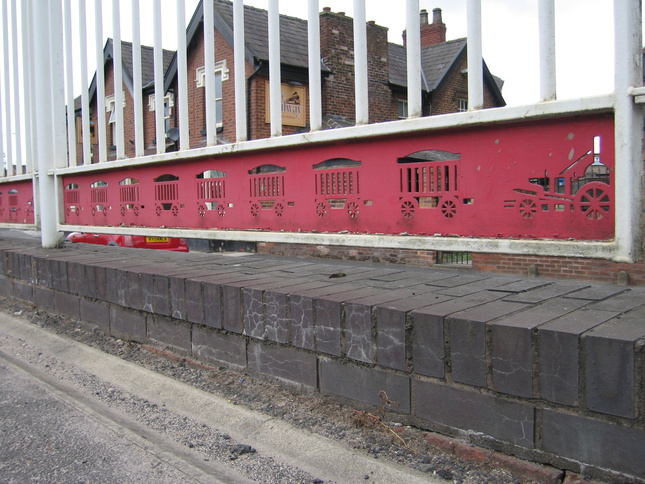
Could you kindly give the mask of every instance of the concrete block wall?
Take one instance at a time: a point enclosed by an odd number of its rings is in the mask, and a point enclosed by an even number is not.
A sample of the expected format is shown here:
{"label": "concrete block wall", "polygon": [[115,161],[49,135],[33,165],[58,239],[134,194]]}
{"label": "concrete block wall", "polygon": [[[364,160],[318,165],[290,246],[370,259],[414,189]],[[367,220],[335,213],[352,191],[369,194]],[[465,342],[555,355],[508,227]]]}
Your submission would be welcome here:
{"label": "concrete block wall", "polygon": [[339,279],[328,277],[339,268],[322,262],[279,261],[255,256],[242,259],[211,254],[176,254],[116,248],[112,250],[72,247],[54,251],[0,244],[0,293],[31,302],[39,307],[94,324],[110,335],[153,345],[202,362],[261,374],[337,397],[358,406],[381,406],[381,391],[399,405],[392,408],[397,420],[465,439],[471,443],[600,478],[625,482],[645,482],[645,348],[645,289],[454,272],[354,265]]}

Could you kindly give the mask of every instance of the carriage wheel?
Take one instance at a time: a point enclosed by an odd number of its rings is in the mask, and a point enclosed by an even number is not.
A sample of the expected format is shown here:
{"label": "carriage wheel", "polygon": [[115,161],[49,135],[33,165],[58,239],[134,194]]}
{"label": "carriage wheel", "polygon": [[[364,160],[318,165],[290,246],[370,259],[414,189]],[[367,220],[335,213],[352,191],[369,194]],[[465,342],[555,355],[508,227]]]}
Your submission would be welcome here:
{"label": "carriage wheel", "polygon": [[442,215],[446,218],[455,218],[457,211],[457,202],[453,199],[446,199],[441,204],[441,211]]}
{"label": "carriage wheel", "polygon": [[277,203],[274,208],[274,210],[276,214],[278,217],[282,217],[284,213],[284,205],[281,203]]}
{"label": "carriage wheel", "polygon": [[316,212],[317,214],[320,218],[325,217],[328,211],[328,206],[326,202],[322,201],[318,203],[316,207]]}
{"label": "carriage wheel", "polygon": [[161,216],[163,209],[161,205],[159,204],[158,203],[155,207],[155,212],[157,216]]}
{"label": "carriage wheel", "polygon": [[224,203],[222,202],[217,204],[217,210],[219,217],[224,217],[224,216],[226,212],[226,207]]}
{"label": "carriage wheel", "polygon": [[416,209],[416,206],[415,201],[411,200],[404,200],[401,204],[401,211],[403,218],[407,219],[411,219],[413,216]]}
{"label": "carriage wheel", "polygon": [[171,212],[174,217],[178,216],[179,212],[179,207],[177,204],[173,204],[171,208]]}
{"label": "carriage wheel", "polygon": [[359,214],[359,206],[357,202],[349,202],[347,206],[347,210],[350,217],[352,218],[356,218]]}
{"label": "carriage wheel", "polygon": [[259,214],[261,208],[259,204],[257,203],[252,203],[250,208],[252,216],[257,217]]}
{"label": "carriage wheel", "polygon": [[198,204],[198,209],[197,207],[198,214],[200,217],[204,217],[206,213],[206,206],[203,204]]}

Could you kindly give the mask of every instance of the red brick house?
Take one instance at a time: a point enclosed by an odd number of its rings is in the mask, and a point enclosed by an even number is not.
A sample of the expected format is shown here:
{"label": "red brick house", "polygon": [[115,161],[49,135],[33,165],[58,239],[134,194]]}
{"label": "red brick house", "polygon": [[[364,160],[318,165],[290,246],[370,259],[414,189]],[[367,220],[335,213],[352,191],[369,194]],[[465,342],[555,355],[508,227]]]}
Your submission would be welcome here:
{"label": "red brick house", "polygon": [[[156,153],[154,99],[154,58],[153,47],[141,46],[141,71],[145,150],[146,154]],[[125,153],[127,157],[135,157],[134,132],[134,93],[132,44],[128,42],[122,42],[121,50],[124,103],[124,113]],[[103,58],[105,78],[105,102],[106,142],[108,146],[108,159],[116,159],[115,119],[113,114],[115,106],[114,99],[113,39],[108,39],[103,50]],[[97,101],[97,82],[95,74],[90,86],[89,92],[91,119],[90,137],[92,146],[92,162],[98,162],[98,138],[95,133]],[[81,98],[75,99],[76,125],[76,143],[77,163],[82,164],[82,157]],[[174,122],[171,117],[174,100],[172,93],[167,93],[165,103],[167,110],[168,129],[173,126],[169,123]],[[163,50],[164,73],[175,56],[174,51]]]}
{"label": "red brick house", "polygon": [[[420,14],[422,57],[423,112],[426,116],[467,110],[467,39],[446,41],[446,27],[442,20],[440,9],[434,9],[432,24],[425,9]],[[353,125],[355,113],[354,94],[353,19],[342,13],[334,13],[327,7],[320,14],[321,46],[322,105],[324,128],[330,128]],[[368,22],[367,29],[369,98],[369,121],[373,123],[407,117],[407,86],[406,47],[387,42],[387,28]],[[295,110],[288,116],[283,112],[283,134],[309,131],[308,85],[307,20],[280,15],[281,48],[281,81],[285,99]],[[270,137],[270,124],[268,110],[268,11],[245,5],[246,63],[244,76],[247,81],[248,134],[250,139]],[[235,141],[233,35],[233,3],[227,0],[212,0],[214,4],[216,93],[218,142],[226,143]],[[200,2],[187,28],[188,103],[190,147],[198,147],[206,145],[206,129],[204,72],[203,3]],[[146,154],[155,153],[153,50],[149,47],[142,47],[142,71],[144,126]],[[125,101],[124,120],[126,156],[134,156],[132,45],[123,41],[122,54]],[[177,59],[173,52],[164,51],[166,131],[178,125],[177,106],[183,101],[177,97]],[[113,133],[113,97],[112,40],[107,41],[104,51],[107,139],[109,160],[115,157]],[[493,77],[484,63],[484,107],[505,106],[501,91],[502,81]],[[96,78],[89,89],[94,120],[96,110]],[[80,143],[76,149],[81,159]],[[80,116],[80,99],[76,109]]]}

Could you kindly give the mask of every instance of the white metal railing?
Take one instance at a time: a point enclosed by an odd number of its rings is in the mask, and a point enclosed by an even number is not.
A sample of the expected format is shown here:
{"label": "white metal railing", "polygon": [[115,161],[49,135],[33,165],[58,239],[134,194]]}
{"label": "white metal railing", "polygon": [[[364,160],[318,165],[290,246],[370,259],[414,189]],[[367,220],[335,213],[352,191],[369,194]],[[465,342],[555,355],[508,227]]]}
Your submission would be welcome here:
{"label": "white metal railing", "polygon": [[[103,12],[110,3],[113,23],[116,161],[107,164],[106,117],[97,115],[98,165],[91,165],[88,65],[88,25],[86,0],[53,0],[41,3],[34,0],[2,0],[2,49],[4,62],[0,100],[0,150],[5,156],[0,182],[38,175],[36,205],[45,246],[53,245],[61,228],[58,204],[37,201],[58,199],[57,178],[61,175],[118,166],[160,162],[231,151],[231,147],[217,146],[215,102],[215,55],[213,43],[206,42],[206,147],[190,147],[188,134],[189,120],[187,104],[179,102],[179,152],[165,153],[165,143],[157,142],[157,154],[144,157],[140,46],[140,1],[130,0],[133,29],[135,158],[126,159],[124,134],[120,19],[125,13],[119,0],[94,0],[94,48],[97,61],[95,83],[98,113],[105,113]],[[530,106],[479,111],[483,103],[481,0],[467,0],[468,44],[468,113],[421,118],[421,94],[419,22],[419,0],[406,0],[409,120],[366,126],[369,103],[367,93],[365,0],[354,0],[356,119],[358,127],[335,132],[321,131],[320,37],[318,0],[308,0],[309,95],[311,131],[305,138],[310,142],[466,125],[585,110],[612,109],[616,115],[616,241],[611,243],[585,243],[582,252],[609,254],[613,260],[635,260],[642,250],[642,112],[633,99],[642,83],[641,0],[614,0],[615,34],[615,89],[612,95],[564,102],[556,100],[554,0],[539,0],[540,92],[539,103]],[[303,141],[303,135],[281,137],[280,96],[280,35],[279,0],[268,0],[271,139],[247,141],[246,84],[242,75],[235,78],[236,151],[294,145]],[[162,58],[161,0],[153,0],[155,122],[157,139],[164,139],[164,76]],[[187,99],[185,1],[163,2],[163,9],[174,8],[177,35],[178,99]],[[235,69],[244,72],[244,1],[233,0]],[[468,241],[482,251],[524,251],[517,243],[481,240]],[[79,76],[82,118],[82,139],[76,140],[74,109],[74,78]],[[581,254],[580,246],[549,241],[541,245],[547,254]],[[204,2],[204,34],[211,39],[215,28],[212,2]],[[448,250],[465,242],[426,239],[434,245]],[[73,146],[80,140],[83,149],[78,161]],[[72,41],[72,30],[77,28],[81,39],[75,46]],[[345,243],[348,237],[330,238],[328,243]],[[194,232],[194,237],[207,237],[213,234]],[[362,246],[379,243],[363,239]],[[541,244],[534,241],[524,247]],[[62,121],[67,108],[67,121]],[[280,238],[279,233],[267,237]]]}

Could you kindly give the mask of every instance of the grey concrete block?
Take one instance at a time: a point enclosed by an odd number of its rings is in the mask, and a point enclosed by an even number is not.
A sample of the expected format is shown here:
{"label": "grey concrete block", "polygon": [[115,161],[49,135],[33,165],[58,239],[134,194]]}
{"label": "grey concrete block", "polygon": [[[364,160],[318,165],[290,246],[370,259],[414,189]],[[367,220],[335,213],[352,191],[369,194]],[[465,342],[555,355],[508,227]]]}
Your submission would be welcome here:
{"label": "grey concrete block", "polygon": [[637,342],[645,336],[645,308],[638,308],[600,325],[583,336],[583,346],[585,366],[586,394],[586,404],[589,409],[604,413],[630,418],[635,418],[637,414],[636,392],[643,377],[642,367],[637,369],[636,364]]}
{"label": "grey concrete block", "polygon": [[148,332],[148,338],[151,342],[178,354],[185,355],[189,355],[192,349],[191,336],[191,325],[183,321],[163,316],[154,315],[148,318],[147,330]]}
{"label": "grey concrete block", "polygon": [[345,354],[348,358],[368,363],[373,362],[375,353],[372,341],[372,318],[371,307],[363,304],[344,303],[345,323],[344,333],[345,337]]}
{"label": "grey concrete block", "polygon": [[502,301],[494,301],[454,314],[449,320],[449,328],[451,353],[450,354],[453,379],[458,382],[483,387],[487,386],[486,337],[486,324],[490,321],[523,309],[527,305]]}
{"label": "grey concrete block", "polygon": [[535,427],[534,406],[514,402],[473,390],[468,390],[439,383],[414,379],[413,383],[414,407],[413,414],[420,418],[456,429],[475,431],[518,446],[531,449],[534,447],[534,431]]}
{"label": "grey concrete block", "polygon": [[[34,286],[33,289],[34,299],[34,303],[37,307],[50,310],[54,310],[54,291],[50,290],[50,289],[38,286]],[[1,283],[0,285],[0,293],[7,295],[7,292],[3,288]]]}
{"label": "grey concrete block", "polygon": [[139,273],[132,271],[124,272],[126,284],[126,294],[127,306],[133,309],[142,310],[143,308],[143,301],[141,295],[141,287]]}
{"label": "grey concrete block", "polygon": [[645,288],[635,287],[591,305],[590,308],[593,309],[607,311],[616,311],[623,312],[628,311],[642,305],[645,300]]}
{"label": "grey concrete block", "polygon": [[107,303],[96,300],[81,298],[80,303],[80,319],[86,322],[97,326],[106,333],[109,333],[110,325],[110,309]]}
{"label": "grey concrete block", "polygon": [[242,316],[244,328],[244,334],[252,338],[265,339],[265,319],[263,297],[263,291],[261,290],[245,287],[241,289],[242,299]]}
{"label": "grey concrete block", "polygon": [[[107,272],[106,268],[102,267],[94,267],[91,273],[92,278],[86,280],[86,282],[92,284],[91,290],[95,298],[106,301],[108,300],[108,287]],[[80,294],[80,288],[79,290],[79,296]]]}
{"label": "grey concrete block", "polygon": [[141,303],[141,310],[151,313],[154,311],[154,275],[151,273],[140,273],[139,276],[140,291]]}
{"label": "grey concrete block", "polygon": [[[341,315],[342,307],[339,302],[322,299],[317,299],[314,301],[315,307],[315,331],[316,349],[320,352],[336,356],[340,356],[342,351],[341,346]],[[294,307],[293,301],[295,296],[292,296],[292,310]]]}
{"label": "grey concrete block", "polygon": [[137,311],[123,308],[119,306],[110,306],[110,334],[115,337],[125,339],[141,342],[147,342],[146,317],[144,313]]}
{"label": "grey concrete block", "polygon": [[583,300],[558,298],[541,305],[532,307],[496,321],[490,324],[491,339],[492,381],[493,389],[499,392],[529,398],[533,397],[533,360],[537,355],[533,347],[537,346],[533,340],[534,329],[547,322],[574,311],[587,303]]}
{"label": "grey concrete block", "polygon": [[288,307],[289,303],[287,295],[271,291],[265,291],[264,295],[265,303],[265,320],[266,336],[268,340],[280,343],[287,343],[289,336],[289,328]]}
{"label": "grey concrete block", "polygon": [[444,321],[443,317],[431,314],[427,314],[422,311],[413,311],[411,314],[413,324],[412,345],[413,372],[417,374],[441,378],[445,377],[445,352],[444,329]]}
{"label": "grey concrete block", "polygon": [[204,327],[194,326],[192,334],[192,351],[193,357],[200,361],[212,364],[224,364],[232,366],[238,369],[242,369],[247,366],[246,349],[246,338],[240,335],[228,334]]}
{"label": "grey concrete block", "polygon": [[198,324],[203,324],[204,318],[204,308],[202,287],[202,283],[199,281],[188,279],[185,282],[185,298],[186,320]]}
{"label": "grey concrete block", "polygon": [[168,277],[163,275],[155,274],[153,280],[154,291],[153,294],[153,312],[156,314],[170,316],[171,312],[169,282]]}
{"label": "grey concrete block", "polygon": [[12,292],[13,297],[27,301],[33,302],[34,293],[33,292],[33,286],[29,283],[17,279],[13,279]]}
{"label": "grey concrete block", "polygon": [[589,287],[589,284],[579,284],[555,282],[548,285],[540,287],[510,296],[504,299],[507,301],[511,301],[521,303],[538,303],[568,294],[571,294]]}
{"label": "grey concrete block", "polygon": [[185,278],[181,276],[169,277],[169,288],[171,312],[171,317],[184,320],[186,316],[185,293]]}
{"label": "grey concrete block", "polygon": [[[301,348],[313,350],[315,345],[314,334],[314,301],[310,297],[298,295],[293,295],[290,299],[291,321],[290,320],[291,332],[291,341],[294,346]],[[339,307],[338,303],[335,304]]]}
{"label": "grey concrete block", "polygon": [[80,300],[79,296],[74,295],[57,291],[54,294],[54,303],[55,311],[60,314],[76,319],[80,319]]}
{"label": "grey concrete block", "polygon": [[254,371],[310,387],[316,387],[317,381],[317,361],[315,355],[292,347],[268,344],[250,340],[248,344],[248,367]]}
{"label": "grey concrete block", "polygon": [[542,450],[563,457],[575,460],[584,464],[616,471],[642,479],[645,474],[645,460],[642,453],[645,448],[645,431],[641,429],[625,427],[608,422],[600,421],[553,410],[545,409],[542,415]]}
{"label": "grey concrete block", "polygon": [[559,318],[540,327],[538,332],[539,346],[539,352],[538,356],[539,368],[540,396],[547,400],[566,405],[574,405],[579,403],[579,361],[580,349],[579,342],[582,334],[596,326],[616,316],[617,312],[584,309]]}
{"label": "grey concrete block", "polygon": [[243,328],[241,316],[240,299],[240,291],[239,287],[228,285],[222,285],[223,316],[222,327],[230,331],[241,334],[243,332]]}
{"label": "grey concrete block", "polygon": [[326,394],[332,394],[377,406],[381,406],[383,402],[380,397],[381,392],[385,392],[390,400],[399,404],[390,410],[410,414],[410,379],[402,375],[356,365],[343,363],[322,357],[319,363],[320,379],[320,392]]}
{"label": "grey concrete block", "polygon": [[209,282],[202,282],[203,291],[204,313],[204,325],[214,328],[222,328],[222,316],[221,289],[220,285]]}
{"label": "grey concrete block", "polygon": [[383,307],[378,307],[375,309],[376,321],[376,359],[378,364],[382,366],[399,370],[406,370],[406,312],[395,309]]}

